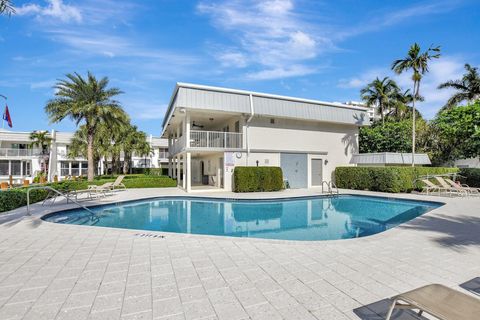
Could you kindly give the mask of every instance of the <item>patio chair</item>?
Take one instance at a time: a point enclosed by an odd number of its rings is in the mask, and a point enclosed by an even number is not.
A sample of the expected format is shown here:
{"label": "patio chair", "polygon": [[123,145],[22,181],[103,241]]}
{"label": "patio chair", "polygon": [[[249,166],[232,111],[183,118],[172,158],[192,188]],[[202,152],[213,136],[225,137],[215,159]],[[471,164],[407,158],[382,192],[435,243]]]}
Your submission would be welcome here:
{"label": "patio chair", "polygon": [[419,310],[417,315],[421,316],[424,312],[433,316],[441,320],[469,320],[478,319],[480,314],[480,300],[474,297],[442,285],[438,284],[430,284],[396,296],[392,298],[393,302],[387,314],[386,320],[390,320],[392,316],[394,309],[414,309]]}
{"label": "patio chair", "polygon": [[424,191],[428,194],[431,192],[436,192],[441,193],[442,191],[446,191],[445,188],[444,188],[433,183],[430,180],[426,179],[422,179],[421,181],[426,185],[424,186],[422,191]]}
{"label": "patio chair", "polygon": [[113,189],[113,183],[111,182],[107,182],[102,185],[98,186],[99,185],[88,185],[87,191],[90,192],[90,196],[93,194],[97,196],[101,195],[106,196],[106,194],[112,191]]}
{"label": "patio chair", "polygon": [[448,178],[443,179],[450,185],[454,188],[459,190],[463,190],[472,195],[480,195],[480,188],[469,187],[468,185],[464,184],[457,183],[454,181]]}
{"label": "patio chair", "polygon": [[436,176],[434,177],[445,190],[451,194],[455,194],[455,193],[462,196],[467,196],[468,194],[465,190],[461,189],[455,188],[449,185],[443,178],[439,176]]}
{"label": "patio chair", "polygon": [[119,175],[121,176],[118,176],[112,185],[112,190],[119,189],[119,188],[126,189],[126,187],[122,182],[125,177],[124,175]]}

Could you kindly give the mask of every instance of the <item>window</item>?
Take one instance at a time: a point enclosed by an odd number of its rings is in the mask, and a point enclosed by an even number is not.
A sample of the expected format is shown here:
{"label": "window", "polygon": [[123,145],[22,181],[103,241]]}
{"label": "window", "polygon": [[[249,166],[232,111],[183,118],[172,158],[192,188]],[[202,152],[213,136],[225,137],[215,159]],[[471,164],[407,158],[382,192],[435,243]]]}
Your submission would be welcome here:
{"label": "window", "polygon": [[20,176],[22,175],[21,168],[21,161],[11,161],[11,175],[16,176]]}
{"label": "window", "polygon": [[60,175],[63,176],[68,176],[70,175],[69,170],[69,162],[63,161],[61,162],[61,166]]}
{"label": "window", "polygon": [[74,176],[79,176],[80,174],[80,163],[78,162],[71,162],[71,175]]}
{"label": "window", "polygon": [[9,175],[9,161],[7,160],[0,160],[0,175]]}
{"label": "window", "polygon": [[32,175],[31,174],[31,162],[29,161],[24,161],[23,164],[23,175],[28,176]]}

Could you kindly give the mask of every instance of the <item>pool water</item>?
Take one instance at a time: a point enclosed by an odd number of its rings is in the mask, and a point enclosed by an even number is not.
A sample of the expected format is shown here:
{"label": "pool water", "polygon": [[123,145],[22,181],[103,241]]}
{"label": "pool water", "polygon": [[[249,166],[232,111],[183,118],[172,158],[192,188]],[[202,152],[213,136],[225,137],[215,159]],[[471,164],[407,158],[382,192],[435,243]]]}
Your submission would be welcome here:
{"label": "pool water", "polygon": [[348,195],[342,195],[335,197],[312,197],[266,200],[244,200],[174,197],[149,199],[117,204],[99,206],[91,208],[95,215],[83,209],[70,210],[47,215],[44,220],[57,223],[156,231],[224,236],[295,240],[329,240],[361,237],[379,233],[412,219],[440,206],[440,203],[386,198]]}

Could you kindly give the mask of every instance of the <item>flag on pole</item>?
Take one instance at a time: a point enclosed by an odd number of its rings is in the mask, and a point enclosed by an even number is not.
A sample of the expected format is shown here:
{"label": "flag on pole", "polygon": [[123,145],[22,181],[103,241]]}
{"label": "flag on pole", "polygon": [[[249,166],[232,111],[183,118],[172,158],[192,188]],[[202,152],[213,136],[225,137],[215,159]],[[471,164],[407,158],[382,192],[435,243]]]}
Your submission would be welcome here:
{"label": "flag on pole", "polygon": [[7,123],[10,128],[12,128],[12,120],[9,112],[8,105],[6,105],[5,108],[5,110],[3,114],[3,121],[7,121]]}

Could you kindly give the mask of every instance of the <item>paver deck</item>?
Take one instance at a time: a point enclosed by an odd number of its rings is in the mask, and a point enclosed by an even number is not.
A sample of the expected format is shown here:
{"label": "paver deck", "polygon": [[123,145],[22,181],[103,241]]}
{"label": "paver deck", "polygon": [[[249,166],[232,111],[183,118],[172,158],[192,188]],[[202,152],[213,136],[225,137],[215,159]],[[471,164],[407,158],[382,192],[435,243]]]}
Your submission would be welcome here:
{"label": "paver deck", "polygon": [[[460,284],[480,275],[480,198],[447,198],[410,195],[387,195],[395,197],[444,201],[445,205],[398,227],[370,237],[345,240],[308,242],[236,238],[135,231],[131,230],[56,224],[43,221],[37,218],[46,212],[73,206],[60,203],[50,207],[32,205],[33,217],[4,222],[0,229],[0,319],[230,319],[370,319],[381,319],[388,307],[387,297],[430,283],[441,283],[461,291]],[[148,189],[144,190],[128,190],[88,204],[111,202],[165,195],[185,194],[177,189]],[[317,190],[288,190],[283,192],[263,194],[202,193],[197,196],[258,198],[317,194]],[[23,215],[26,210],[22,208],[5,217],[9,219]],[[161,233],[165,238],[143,236]],[[415,319],[405,314],[395,319]]]}

